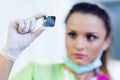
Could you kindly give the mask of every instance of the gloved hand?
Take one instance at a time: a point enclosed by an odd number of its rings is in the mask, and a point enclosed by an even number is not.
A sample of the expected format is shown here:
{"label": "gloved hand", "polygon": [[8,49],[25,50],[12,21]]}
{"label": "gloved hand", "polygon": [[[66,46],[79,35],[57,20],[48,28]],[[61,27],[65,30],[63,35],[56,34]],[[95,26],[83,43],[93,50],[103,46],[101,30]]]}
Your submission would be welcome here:
{"label": "gloved hand", "polygon": [[34,31],[36,27],[36,21],[40,18],[46,15],[43,14],[38,14],[29,19],[22,20],[20,19],[21,20],[16,20],[10,23],[8,30],[8,32],[7,41],[5,45],[1,51],[1,54],[8,59],[12,60],[13,61],[14,61],[18,58],[20,53],[31,44],[31,42],[37,38],[45,29],[44,27],[41,27],[35,31]]}

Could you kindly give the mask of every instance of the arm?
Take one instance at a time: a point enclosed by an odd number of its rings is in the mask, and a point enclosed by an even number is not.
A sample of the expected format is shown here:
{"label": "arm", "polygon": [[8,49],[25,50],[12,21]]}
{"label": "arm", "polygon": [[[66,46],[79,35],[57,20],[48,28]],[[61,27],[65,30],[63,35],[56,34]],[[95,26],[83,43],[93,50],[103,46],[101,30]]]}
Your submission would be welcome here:
{"label": "arm", "polygon": [[0,80],[8,80],[8,77],[9,75],[14,62],[8,59],[7,59],[1,55],[0,56]]}
{"label": "arm", "polygon": [[34,31],[36,27],[36,21],[40,18],[44,16],[46,16],[42,14],[38,14],[29,19],[21,20],[16,20],[10,23],[12,24],[9,25],[8,32],[7,41],[5,45],[1,51],[0,54],[0,80],[8,80],[9,75],[15,60],[18,58],[20,53],[32,43],[32,41],[33,41],[46,29],[42,27],[41,27],[35,31]]}

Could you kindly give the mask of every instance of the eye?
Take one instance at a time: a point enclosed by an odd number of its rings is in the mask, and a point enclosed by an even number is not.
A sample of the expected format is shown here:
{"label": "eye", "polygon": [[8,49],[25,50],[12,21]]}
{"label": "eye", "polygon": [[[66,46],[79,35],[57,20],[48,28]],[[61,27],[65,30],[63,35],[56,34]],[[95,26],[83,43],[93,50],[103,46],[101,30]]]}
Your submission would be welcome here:
{"label": "eye", "polygon": [[74,31],[68,33],[68,35],[73,39],[75,39],[77,36],[76,32],[72,32]]}
{"label": "eye", "polygon": [[97,38],[98,37],[92,34],[88,34],[87,36],[87,40],[90,41],[96,40]]}

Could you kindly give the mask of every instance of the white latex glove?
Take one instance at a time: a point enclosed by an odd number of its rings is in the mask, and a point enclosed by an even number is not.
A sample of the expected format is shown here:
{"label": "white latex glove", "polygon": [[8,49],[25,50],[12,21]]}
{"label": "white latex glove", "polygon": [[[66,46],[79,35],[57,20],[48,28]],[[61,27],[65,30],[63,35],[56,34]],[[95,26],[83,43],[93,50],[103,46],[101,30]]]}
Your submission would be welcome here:
{"label": "white latex glove", "polygon": [[31,44],[31,42],[37,38],[45,29],[44,27],[41,27],[35,31],[34,31],[36,27],[36,21],[40,18],[46,15],[43,14],[38,14],[29,19],[21,20],[16,20],[10,23],[8,30],[8,33],[6,45],[4,47],[1,51],[1,54],[8,59],[12,60],[13,61],[14,61],[18,58],[20,53]]}

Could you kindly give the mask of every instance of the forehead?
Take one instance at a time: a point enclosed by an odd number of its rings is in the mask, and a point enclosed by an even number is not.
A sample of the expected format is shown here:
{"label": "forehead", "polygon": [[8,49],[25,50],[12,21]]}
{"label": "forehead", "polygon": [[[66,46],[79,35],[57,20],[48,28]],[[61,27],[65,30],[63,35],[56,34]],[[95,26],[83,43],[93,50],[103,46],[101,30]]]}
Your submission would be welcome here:
{"label": "forehead", "polygon": [[80,32],[81,31],[83,31],[86,32],[84,31],[89,32],[96,32],[97,33],[106,32],[105,28],[104,23],[100,18],[95,15],[82,13],[78,12],[71,14],[67,21],[66,26],[67,30],[74,30]]}

